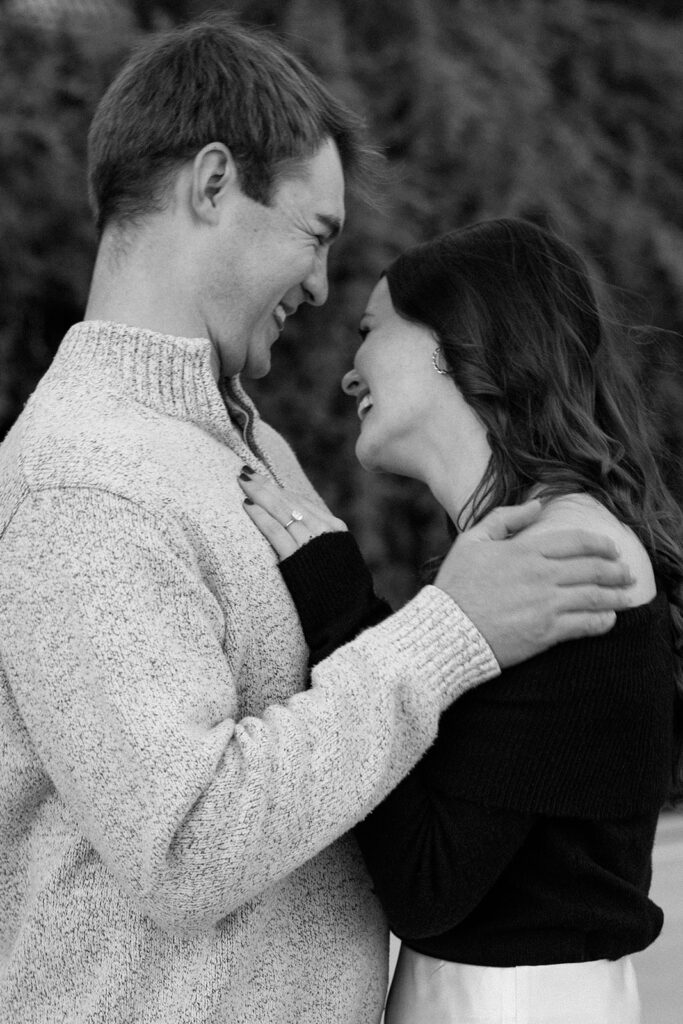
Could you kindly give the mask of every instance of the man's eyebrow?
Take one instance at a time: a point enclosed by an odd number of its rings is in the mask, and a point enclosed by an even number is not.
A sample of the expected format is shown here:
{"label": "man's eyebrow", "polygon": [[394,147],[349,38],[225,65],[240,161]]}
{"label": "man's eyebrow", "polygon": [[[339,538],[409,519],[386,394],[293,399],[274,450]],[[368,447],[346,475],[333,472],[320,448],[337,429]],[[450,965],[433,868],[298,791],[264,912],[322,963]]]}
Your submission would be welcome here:
{"label": "man's eyebrow", "polygon": [[330,242],[334,240],[341,232],[342,226],[340,219],[334,216],[319,213],[315,215],[318,222],[325,226],[327,230],[327,241]]}

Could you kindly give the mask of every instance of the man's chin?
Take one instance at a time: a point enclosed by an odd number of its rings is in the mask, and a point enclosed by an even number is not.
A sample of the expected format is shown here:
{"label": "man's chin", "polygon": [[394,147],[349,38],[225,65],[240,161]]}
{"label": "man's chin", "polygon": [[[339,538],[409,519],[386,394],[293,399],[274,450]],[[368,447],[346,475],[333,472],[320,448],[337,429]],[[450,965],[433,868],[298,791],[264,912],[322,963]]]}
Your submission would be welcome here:
{"label": "man's chin", "polygon": [[243,371],[243,375],[250,379],[261,379],[269,374],[271,367],[271,360],[269,352],[257,360],[248,361]]}

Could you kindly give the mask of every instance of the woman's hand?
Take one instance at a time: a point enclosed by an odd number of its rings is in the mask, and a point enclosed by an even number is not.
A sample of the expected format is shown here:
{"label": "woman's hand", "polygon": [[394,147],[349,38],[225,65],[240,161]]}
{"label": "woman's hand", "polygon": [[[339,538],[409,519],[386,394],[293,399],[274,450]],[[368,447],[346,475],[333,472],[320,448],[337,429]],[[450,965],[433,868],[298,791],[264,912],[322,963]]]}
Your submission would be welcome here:
{"label": "woman's hand", "polygon": [[375,625],[392,612],[391,608],[374,594],[372,577],[354,540],[343,521],[299,494],[280,487],[270,478],[245,466],[238,480],[245,494],[245,510],[279,556],[279,568],[299,615],[305,639],[310,651],[309,664],[314,665],[353,638],[363,629]]}
{"label": "woman's hand", "polygon": [[244,506],[247,513],[260,531],[269,542],[281,560],[290,556],[315,537],[325,533],[346,531],[347,527],[344,522],[302,495],[278,486],[273,480],[244,466],[238,480],[246,496]]}

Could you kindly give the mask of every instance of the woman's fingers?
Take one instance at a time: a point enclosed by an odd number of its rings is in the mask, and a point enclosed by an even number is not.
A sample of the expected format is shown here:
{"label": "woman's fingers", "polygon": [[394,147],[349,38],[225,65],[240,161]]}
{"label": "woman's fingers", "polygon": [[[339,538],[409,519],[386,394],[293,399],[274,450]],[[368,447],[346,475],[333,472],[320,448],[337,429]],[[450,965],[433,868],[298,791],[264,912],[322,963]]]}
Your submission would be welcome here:
{"label": "woman's fingers", "polygon": [[267,511],[255,503],[249,504],[245,503],[245,510],[262,534],[274,549],[280,560],[285,559],[299,549],[300,545],[287,530]]}
{"label": "woman's fingers", "polygon": [[345,524],[326,509],[318,506],[305,497],[278,486],[274,481],[262,474],[251,471],[247,472],[246,467],[237,479],[246,496],[254,504],[245,506],[252,519],[280,556],[284,558],[316,536],[326,532],[334,532],[346,530]]}

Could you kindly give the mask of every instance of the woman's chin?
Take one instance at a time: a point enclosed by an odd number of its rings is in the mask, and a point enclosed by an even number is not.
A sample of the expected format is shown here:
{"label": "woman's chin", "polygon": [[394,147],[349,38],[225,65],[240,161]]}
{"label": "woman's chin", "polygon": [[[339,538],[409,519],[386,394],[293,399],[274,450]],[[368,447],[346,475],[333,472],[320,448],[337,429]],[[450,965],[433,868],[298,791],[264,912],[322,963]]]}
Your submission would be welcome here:
{"label": "woman's chin", "polygon": [[381,457],[381,454],[377,447],[369,443],[362,433],[358,437],[355,448],[355,452],[357,460],[364,470],[373,473],[387,472],[387,470]]}

